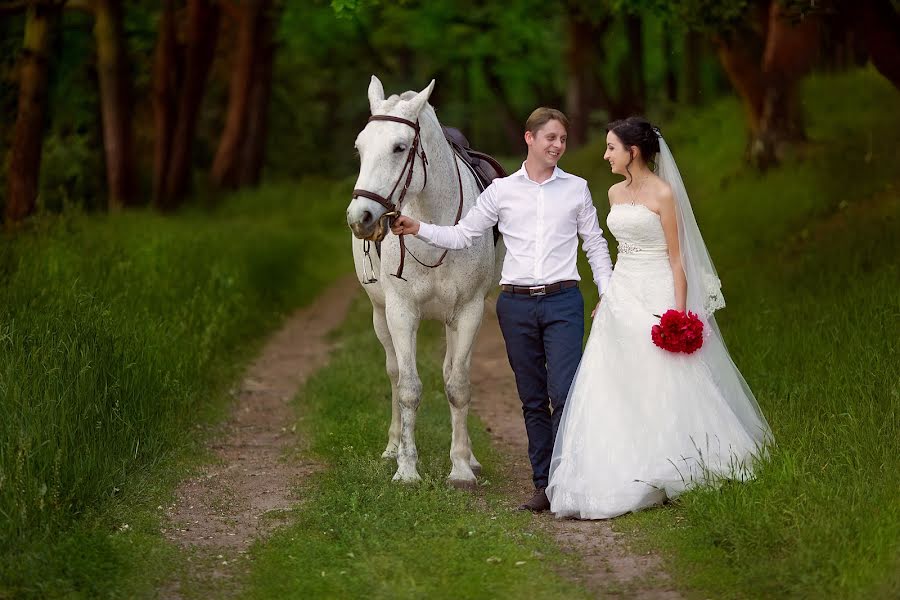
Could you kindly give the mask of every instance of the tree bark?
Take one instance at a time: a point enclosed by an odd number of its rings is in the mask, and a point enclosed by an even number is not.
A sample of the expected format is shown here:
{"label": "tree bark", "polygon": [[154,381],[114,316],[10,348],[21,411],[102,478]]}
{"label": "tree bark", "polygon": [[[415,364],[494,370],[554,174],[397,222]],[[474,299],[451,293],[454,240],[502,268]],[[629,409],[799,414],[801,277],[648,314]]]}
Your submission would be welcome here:
{"label": "tree bark", "polygon": [[155,134],[154,160],[152,179],[152,205],[159,207],[165,205],[166,180],[175,127],[177,91],[180,84],[178,69],[174,0],[164,0],[159,26],[152,73],[153,83],[152,87]]}
{"label": "tree bark", "polygon": [[6,227],[11,227],[33,213],[36,206],[44,132],[47,114],[49,69],[52,57],[51,49],[59,26],[61,7],[55,4],[32,4],[27,7],[24,40],[19,69],[20,84],[17,120],[14,127],[9,170],[7,202],[5,208]]}
{"label": "tree bark", "polygon": [[856,8],[857,14],[855,19],[858,24],[858,30],[865,44],[872,62],[876,69],[900,90],[900,15],[891,4],[890,0],[864,0]]}
{"label": "tree bark", "polygon": [[748,132],[746,159],[763,170],[778,161],[773,153],[766,155],[760,152],[759,134],[765,102],[767,87],[762,65],[769,24],[769,4],[778,0],[769,0],[755,4],[751,9],[747,18],[739,28],[724,35],[715,35],[713,39],[720,61],[728,78],[744,105]]}
{"label": "tree bark", "polygon": [[587,142],[589,128],[590,100],[590,85],[591,67],[594,57],[592,51],[593,28],[590,22],[576,13],[570,12],[567,20],[568,46],[566,51],[567,89],[565,102],[566,112],[570,122],[568,134],[568,144],[574,148],[582,145]]}
{"label": "tree bark", "polygon": [[701,69],[701,63],[703,55],[704,41],[703,37],[698,33],[694,31],[687,31],[684,42],[684,82],[682,90],[683,97],[686,102],[691,105],[696,106],[700,104],[702,96]]}
{"label": "tree bark", "polygon": [[644,114],[646,106],[646,87],[643,33],[643,24],[641,15],[626,13],[624,17],[626,34],[629,45],[628,57],[625,63],[627,67],[628,94],[623,97],[623,107],[632,114]]}
{"label": "tree bark", "polygon": [[749,32],[743,31],[738,34],[727,37],[717,36],[714,40],[718,56],[727,76],[744,105],[748,128],[752,136],[756,134],[762,113],[765,93],[765,83],[763,79],[761,65],[761,52],[759,48],[759,41]]}
{"label": "tree bark", "polygon": [[770,4],[768,32],[762,65],[766,88],[756,147],[761,147],[759,151],[764,156],[775,155],[776,159],[780,158],[783,148],[791,144],[807,140],[799,95],[799,81],[810,71],[818,56],[821,36],[820,21],[816,16],[810,15],[798,22],[793,22],[779,1]]}
{"label": "tree bark", "polygon": [[188,0],[188,14],[185,76],[178,101],[176,122],[167,172],[165,192],[157,205],[161,210],[173,210],[183,201],[188,189],[191,170],[191,160],[197,119],[217,41],[220,17],[220,8],[218,3],[211,0]]}
{"label": "tree bark", "polygon": [[132,123],[132,90],[124,32],[121,0],[94,0],[95,22],[94,31],[97,48],[97,68],[99,81],[108,193],[109,210],[119,210],[135,201],[135,164]]}
{"label": "tree bark", "polygon": [[248,125],[248,113],[254,84],[253,71],[258,51],[257,44],[260,31],[260,16],[264,9],[264,0],[249,0],[239,8],[239,17],[237,35],[237,46],[235,50],[225,123],[211,170],[211,181],[217,188],[236,188],[239,181],[241,151]]}
{"label": "tree bark", "polygon": [[678,99],[678,82],[675,57],[674,43],[672,29],[665,25],[662,34],[662,45],[664,69],[664,88],[667,101],[671,103],[676,103]]}
{"label": "tree bark", "polygon": [[276,46],[274,35],[278,15],[273,7],[264,7],[260,19],[252,87],[250,94],[247,116],[247,124],[246,141],[240,161],[240,172],[238,182],[240,186],[257,186],[260,181],[264,162],[268,127],[268,120]]}

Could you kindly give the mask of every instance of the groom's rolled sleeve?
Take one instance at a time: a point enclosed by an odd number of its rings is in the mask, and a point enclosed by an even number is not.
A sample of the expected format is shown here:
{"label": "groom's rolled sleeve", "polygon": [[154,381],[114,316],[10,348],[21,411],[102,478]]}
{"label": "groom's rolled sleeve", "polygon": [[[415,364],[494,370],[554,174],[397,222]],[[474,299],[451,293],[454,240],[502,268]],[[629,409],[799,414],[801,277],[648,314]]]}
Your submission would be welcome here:
{"label": "groom's rolled sleeve", "polygon": [[496,186],[492,183],[476,200],[475,204],[461,220],[458,224],[451,226],[442,226],[421,222],[416,237],[435,247],[453,250],[468,248],[479,237],[498,222],[497,193]]}
{"label": "groom's rolled sleeve", "polygon": [[613,269],[606,239],[602,236],[602,230],[599,225],[597,213],[588,187],[585,183],[584,190],[583,203],[577,219],[578,233],[582,240],[582,245],[593,273],[595,283],[601,296],[607,290]]}

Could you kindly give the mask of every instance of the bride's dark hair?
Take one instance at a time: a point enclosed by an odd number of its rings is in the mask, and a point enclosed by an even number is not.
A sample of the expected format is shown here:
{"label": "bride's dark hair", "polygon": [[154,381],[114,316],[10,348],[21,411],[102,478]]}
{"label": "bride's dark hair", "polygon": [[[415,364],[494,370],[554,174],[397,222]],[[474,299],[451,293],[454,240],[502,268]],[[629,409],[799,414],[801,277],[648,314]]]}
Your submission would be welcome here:
{"label": "bride's dark hair", "polygon": [[[626,147],[637,146],[643,159],[653,171],[657,169],[653,158],[660,152],[659,138],[661,134],[659,129],[642,117],[633,116],[625,119],[613,121],[606,126],[607,132],[613,132],[623,143]],[[633,155],[626,168],[630,179],[631,175],[629,167],[634,158]]]}

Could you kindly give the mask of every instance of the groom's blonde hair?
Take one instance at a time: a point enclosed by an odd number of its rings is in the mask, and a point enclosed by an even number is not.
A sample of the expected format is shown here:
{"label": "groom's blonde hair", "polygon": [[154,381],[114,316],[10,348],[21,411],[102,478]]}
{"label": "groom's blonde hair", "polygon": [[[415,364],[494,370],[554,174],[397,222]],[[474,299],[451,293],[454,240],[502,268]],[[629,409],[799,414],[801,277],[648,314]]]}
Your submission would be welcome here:
{"label": "groom's blonde hair", "polygon": [[526,131],[530,131],[534,134],[542,127],[552,120],[556,120],[560,122],[568,133],[569,122],[566,116],[559,110],[547,107],[539,107],[533,111],[527,120],[525,125]]}

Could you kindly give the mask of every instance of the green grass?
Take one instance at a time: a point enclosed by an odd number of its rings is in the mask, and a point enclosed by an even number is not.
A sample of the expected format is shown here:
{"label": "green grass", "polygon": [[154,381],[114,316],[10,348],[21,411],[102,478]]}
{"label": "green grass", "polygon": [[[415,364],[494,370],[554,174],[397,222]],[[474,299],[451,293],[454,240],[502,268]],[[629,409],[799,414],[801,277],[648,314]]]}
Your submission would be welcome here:
{"label": "green grass", "polygon": [[[900,139],[900,94],[876,73],[863,71],[835,77],[815,77],[804,86],[811,144],[779,168],[761,175],[739,166],[743,145],[739,107],[730,100],[661,125],[683,173],[702,230],[721,276],[728,305],[718,319],[734,359],[757,396],[778,444],[754,483],[686,494],[672,506],[620,519],[616,527],[637,533],[648,546],[661,546],[668,552],[670,569],[682,586],[703,598],[886,598],[900,596],[900,389],[898,261],[900,254],[900,159],[891,141]],[[573,157],[569,169],[590,175],[598,207],[611,180],[602,170],[600,147],[594,146]]]}
{"label": "green grass", "polygon": [[292,524],[254,549],[254,564],[246,592],[249,598],[433,598],[584,597],[584,592],[553,572],[566,560],[553,542],[530,528],[530,516],[510,510],[499,493],[501,458],[491,449],[484,428],[474,422],[471,430],[475,453],[485,465],[478,493],[450,490],[444,480],[450,470],[449,450],[450,438],[449,411],[442,389],[440,370],[441,334],[435,323],[426,322],[419,337],[419,353],[424,391],[416,427],[422,483],[411,487],[390,482],[397,463],[380,459],[390,419],[390,390],[380,357],[384,354],[371,329],[371,310],[367,299],[357,303],[341,334],[340,348],[328,366],[309,382],[299,399],[302,435],[308,440],[311,452],[328,467],[301,490],[304,500],[295,511]]}
{"label": "green grass", "polygon": [[[25,232],[5,241],[0,254],[0,458],[0,596],[132,596],[162,578],[176,555],[159,536],[161,510],[185,466],[193,465],[205,432],[201,426],[221,418],[227,405],[226,389],[240,364],[250,357],[262,336],[279,323],[282,313],[311,300],[334,276],[351,269],[342,210],[348,196],[346,186],[311,180],[296,186],[283,186],[235,196],[214,212],[196,210],[172,218],[141,212],[110,216],[71,215],[40,218]],[[323,261],[322,255],[348,258]]]}

